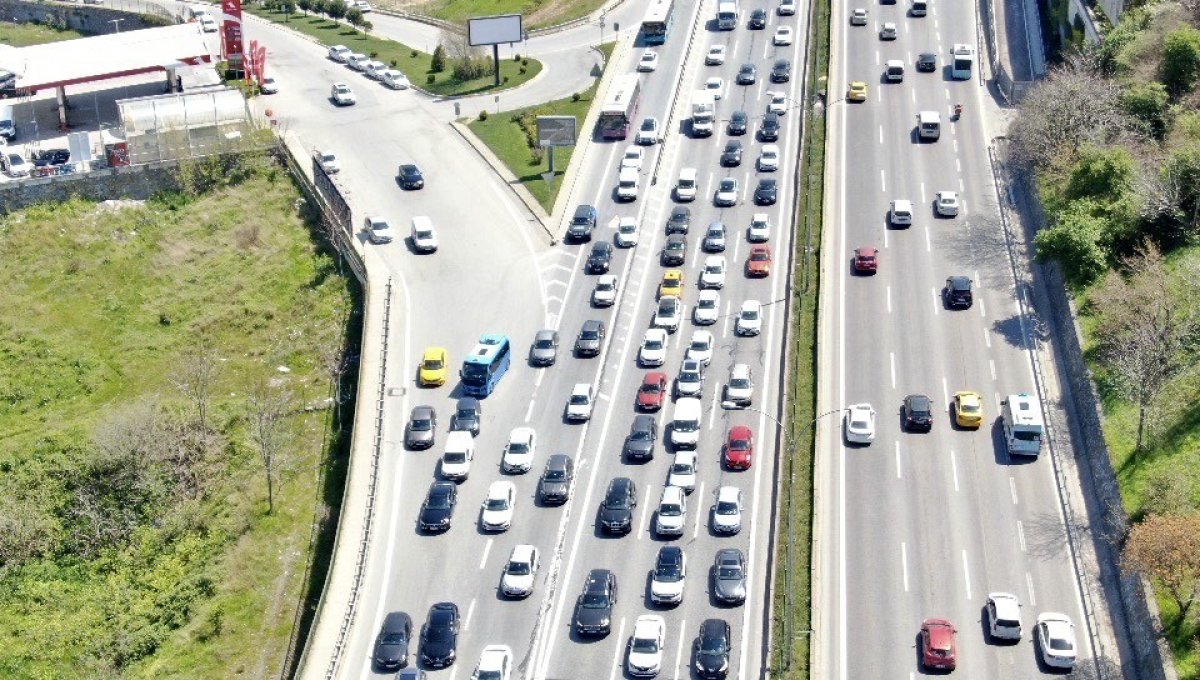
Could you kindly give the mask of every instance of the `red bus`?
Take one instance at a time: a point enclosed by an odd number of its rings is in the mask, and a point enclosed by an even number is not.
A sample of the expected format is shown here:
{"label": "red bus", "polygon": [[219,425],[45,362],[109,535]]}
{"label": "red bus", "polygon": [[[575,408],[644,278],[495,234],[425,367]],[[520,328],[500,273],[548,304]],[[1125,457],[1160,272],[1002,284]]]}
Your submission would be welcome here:
{"label": "red bus", "polygon": [[603,139],[625,139],[632,124],[633,118],[636,112],[640,93],[640,80],[638,74],[634,73],[616,77],[610,87],[608,97],[601,108],[597,124]]}

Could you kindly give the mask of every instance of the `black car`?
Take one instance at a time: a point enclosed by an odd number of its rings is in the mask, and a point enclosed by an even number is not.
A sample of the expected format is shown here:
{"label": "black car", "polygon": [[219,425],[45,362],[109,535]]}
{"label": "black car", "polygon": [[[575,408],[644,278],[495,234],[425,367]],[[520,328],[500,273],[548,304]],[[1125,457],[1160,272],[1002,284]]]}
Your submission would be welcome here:
{"label": "black car", "polygon": [[607,273],[610,267],[613,253],[613,245],[607,241],[600,241],[593,244],[592,248],[587,260],[586,266],[588,273]]}
{"label": "black car", "polygon": [[741,135],[746,133],[748,129],[748,119],[747,115],[744,111],[738,110],[731,115],[728,127],[728,133],[731,135]]}
{"label": "black car", "polygon": [[608,533],[629,533],[632,529],[633,512],[637,506],[636,487],[633,481],[624,477],[618,477],[611,481],[599,508],[599,520],[604,531]]}
{"label": "black car", "polygon": [[763,118],[760,129],[760,136],[763,141],[777,141],[781,127],[778,114],[772,113],[768,113]]}
{"label": "black car", "polygon": [[690,226],[691,217],[691,213],[689,208],[685,206],[674,207],[666,224],[666,234],[669,236],[676,233],[683,234],[687,234]]}
{"label": "black car", "polygon": [[587,241],[591,240],[593,231],[597,223],[597,213],[595,207],[585,204],[578,205],[573,215],[572,220],[567,233],[567,237],[580,241]]}
{"label": "black car", "polygon": [[55,166],[67,164],[70,159],[70,151],[67,149],[52,149],[42,151],[35,155],[33,161],[33,166],[38,167]]}
{"label": "black car", "polygon": [[731,140],[728,141],[720,158],[720,164],[724,167],[735,167],[740,165],[742,161],[743,147],[740,140]]}
{"label": "black car", "polygon": [[770,78],[772,82],[779,83],[790,81],[792,66],[790,59],[779,59],[774,62],[772,69]]}
{"label": "black car", "polygon": [[451,421],[451,431],[461,430],[468,431],[473,435],[479,435],[481,420],[481,406],[478,400],[472,397],[463,397],[457,400],[455,413]]}
{"label": "black car", "polygon": [[920,54],[916,62],[916,69],[920,72],[932,72],[937,70],[937,57],[935,53],[926,52]]}
{"label": "black car", "polygon": [[767,11],[762,8],[757,8],[752,11],[748,24],[749,29],[762,29],[766,27],[767,21]]}
{"label": "black car", "polygon": [[405,612],[391,612],[386,616],[376,639],[372,656],[374,665],[377,670],[394,670],[408,665],[409,642],[411,635],[411,618]]}
{"label": "black car", "polygon": [[624,456],[631,460],[653,460],[658,427],[656,419],[652,414],[636,415],[624,445]]}
{"label": "black car", "polygon": [[539,483],[539,493],[543,504],[558,504],[565,503],[569,498],[574,472],[573,460],[567,454],[553,454],[548,460]]}
{"label": "black car", "polygon": [[969,308],[973,305],[972,284],[972,280],[965,276],[952,276],[947,278],[944,293],[947,304],[953,308]]}
{"label": "black car", "polygon": [[757,69],[752,63],[745,63],[740,68],[737,74],[736,79],[737,84],[742,85],[751,85],[756,83],[757,79]]}
{"label": "black car", "polygon": [[435,443],[437,423],[436,411],[432,406],[422,405],[413,408],[405,432],[405,444],[409,449],[416,450],[428,449]]}
{"label": "black car", "polygon": [[592,569],[586,578],[581,595],[577,599],[574,618],[574,625],[576,632],[582,635],[607,635],[611,629],[612,612],[617,600],[617,583],[615,575],[607,569]]}
{"label": "black car", "polygon": [[717,552],[712,570],[713,582],[713,595],[719,602],[730,604],[737,604],[745,601],[746,595],[746,570],[745,557],[739,549],[733,548],[726,548]]}
{"label": "black car", "polygon": [[597,356],[600,352],[606,332],[605,324],[599,320],[588,320],[583,323],[575,344],[575,351],[578,356]]}
{"label": "black car", "polygon": [[399,166],[398,181],[403,189],[421,189],[424,185],[424,179],[419,167],[413,164],[403,164]]}
{"label": "black car", "polygon": [[433,668],[446,668],[455,662],[460,621],[458,606],[449,602],[440,602],[431,606],[426,621],[421,631],[420,652],[423,664]]}
{"label": "black car", "polygon": [[709,679],[722,679],[727,677],[731,645],[730,626],[726,621],[714,618],[704,620],[700,627],[698,636],[695,642],[695,662],[697,674],[702,678]]}
{"label": "black car", "polygon": [[910,394],[905,397],[902,406],[902,413],[905,430],[930,432],[933,423],[932,402],[928,396],[921,394]]}
{"label": "black car", "polygon": [[432,483],[419,513],[419,526],[422,531],[437,532],[448,530],[451,526],[453,512],[457,499],[457,488],[453,482],[438,481]]}
{"label": "black car", "polygon": [[661,255],[661,261],[664,266],[682,266],[685,262],[687,247],[687,240],[685,236],[681,234],[671,234],[667,239]]}
{"label": "black car", "polygon": [[754,192],[754,200],[757,205],[772,205],[776,203],[778,190],[776,180],[772,178],[761,178]]}

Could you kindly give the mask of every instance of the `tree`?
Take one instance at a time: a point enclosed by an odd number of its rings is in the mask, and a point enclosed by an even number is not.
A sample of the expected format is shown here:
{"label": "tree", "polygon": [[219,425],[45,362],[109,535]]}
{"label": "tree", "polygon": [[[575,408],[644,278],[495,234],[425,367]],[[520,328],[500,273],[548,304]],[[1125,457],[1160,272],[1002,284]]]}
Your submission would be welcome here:
{"label": "tree", "polygon": [[1160,66],[1160,78],[1173,97],[1179,98],[1192,90],[1200,78],[1200,30],[1184,25],[1169,33],[1163,43],[1162,60]]}
{"label": "tree", "polygon": [[1125,147],[1114,146],[1110,147],[1089,147],[1084,149],[1071,169],[1063,196],[1069,200],[1093,199],[1099,203],[1116,203],[1126,198],[1132,193],[1138,174],[1137,162]]}
{"label": "tree", "polygon": [[1154,81],[1138,81],[1129,84],[1121,96],[1121,106],[1127,114],[1138,121],[1145,129],[1146,133],[1161,141],[1166,132],[1169,95],[1164,84]]}
{"label": "tree", "polygon": [[1108,227],[1108,220],[1094,215],[1089,211],[1090,201],[1077,201],[1070,204],[1066,210],[1058,215],[1055,226],[1040,230],[1035,237],[1038,261],[1056,261],[1062,268],[1067,280],[1076,285],[1085,285],[1093,281],[1107,270],[1107,253],[1101,245]]}
{"label": "tree", "polygon": [[365,16],[361,10],[356,7],[351,7],[346,10],[345,16],[345,20],[353,26],[359,27],[365,22]]}
{"label": "tree", "polygon": [[1168,192],[1170,208],[1178,229],[1177,237],[1181,240],[1195,237],[1200,231],[1200,144],[1194,143],[1185,147],[1174,150],[1162,168],[1160,173],[1162,181]]}
{"label": "tree", "polygon": [[313,0],[297,0],[297,5],[300,10],[307,16],[309,12],[313,11]]}
{"label": "tree", "polygon": [[281,386],[274,385],[263,379],[258,381],[252,390],[249,399],[249,411],[248,438],[261,459],[266,480],[268,496],[268,514],[273,512],[274,493],[286,461],[284,456],[285,436],[284,421],[291,398],[289,393]]}
{"label": "tree", "polygon": [[172,385],[186,398],[191,402],[196,414],[196,422],[202,432],[208,432],[208,424],[207,420],[210,401],[214,385],[219,376],[221,365],[215,350],[203,343],[194,347],[183,359],[173,374],[168,378]]}
{"label": "tree", "polygon": [[1179,515],[1151,515],[1131,527],[1121,554],[1121,567],[1128,574],[1139,573],[1157,581],[1174,601],[1179,611],[1179,621],[1184,620],[1196,596],[1197,578],[1200,574],[1200,513],[1193,512]]}
{"label": "tree", "polygon": [[339,0],[326,0],[325,7],[325,13],[335,20],[340,20],[345,16],[348,8],[344,3]]}
{"label": "tree", "polygon": [[444,71],[446,66],[446,51],[443,45],[440,42],[436,47],[432,55],[431,60],[430,71],[434,73],[440,73]]}
{"label": "tree", "polygon": [[484,56],[479,48],[470,46],[466,34],[454,31],[443,31],[442,38],[439,44],[445,44],[453,76],[456,80],[463,81],[473,80],[492,73],[492,65],[490,60]]}

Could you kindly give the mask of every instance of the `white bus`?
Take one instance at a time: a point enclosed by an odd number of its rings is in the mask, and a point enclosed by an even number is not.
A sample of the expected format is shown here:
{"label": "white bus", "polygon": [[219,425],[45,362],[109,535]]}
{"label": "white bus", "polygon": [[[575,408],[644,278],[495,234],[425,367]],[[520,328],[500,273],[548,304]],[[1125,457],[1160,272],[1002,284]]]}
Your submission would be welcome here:
{"label": "white bus", "polygon": [[638,74],[633,73],[616,77],[609,89],[608,96],[601,108],[597,123],[602,139],[626,139],[636,111],[640,94],[640,80]]}
{"label": "white bus", "polygon": [[963,80],[972,78],[972,72],[975,59],[975,51],[973,47],[967,44],[955,44],[951,52],[951,75],[953,79],[961,79]]}
{"label": "white bus", "polygon": [[660,45],[665,43],[673,21],[673,12],[674,0],[654,0],[648,9],[641,25],[644,43],[648,45]]}

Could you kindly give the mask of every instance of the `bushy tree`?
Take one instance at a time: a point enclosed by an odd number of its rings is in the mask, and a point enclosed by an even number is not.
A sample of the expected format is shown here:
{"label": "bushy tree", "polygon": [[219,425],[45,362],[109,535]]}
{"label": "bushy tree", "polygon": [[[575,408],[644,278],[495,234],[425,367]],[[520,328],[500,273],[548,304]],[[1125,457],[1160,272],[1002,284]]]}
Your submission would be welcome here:
{"label": "bushy tree", "polygon": [[1076,201],[1057,217],[1055,225],[1040,231],[1035,238],[1038,261],[1057,261],[1068,280],[1077,285],[1085,285],[1095,280],[1107,270],[1107,253],[1103,245],[1109,222],[1104,218],[1091,213],[1092,204],[1088,201]]}
{"label": "bushy tree", "polygon": [[313,0],[297,0],[297,5],[300,10],[307,16],[309,12],[313,11]]}
{"label": "bushy tree", "polygon": [[1151,515],[1141,522],[1133,525],[1126,539],[1121,556],[1122,569],[1128,573],[1139,573],[1155,579],[1175,602],[1180,614],[1180,620],[1184,619],[1197,594],[1197,579],[1200,575],[1200,512],[1176,515]]}
{"label": "bushy tree", "polygon": [[444,46],[440,42],[436,47],[432,55],[431,60],[430,71],[434,73],[440,73],[444,71],[446,66],[446,51]]}
{"label": "bushy tree", "polygon": [[1121,105],[1125,112],[1144,126],[1146,132],[1156,139],[1162,139],[1166,132],[1169,95],[1164,84],[1154,81],[1139,81],[1129,84],[1121,96]]}
{"label": "bushy tree", "polygon": [[365,21],[365,16],[363,12],[356,7],[350,7],[346,10],[344,18],[347,22],[356,27],[360,27]]}
{"label": "bushy tree", "polygon": [[339,20],[346,16],[348,8],[345,3],[338,0],[326,0],[326,2],[324,10],[327,15],[336,20]]}
{"label": "bushy tree", "polygon": [[1160,77],[1173,97],[1181,97],[1193,89],[1200,78],[1200,30],[1187,26],[1181,26],[1167,35],[1163,45],[1162,61],[1160,67]]}
{"label": "bushy tree", "polygon": [[1069,175],[1064,195],[1068,200],[1092,199],[1100,203],[1113,203],[1121,200],[1132,192],[1138,172],[1137,163],[1128,150],[1123,147],[1090,147],[1081,152]]}

